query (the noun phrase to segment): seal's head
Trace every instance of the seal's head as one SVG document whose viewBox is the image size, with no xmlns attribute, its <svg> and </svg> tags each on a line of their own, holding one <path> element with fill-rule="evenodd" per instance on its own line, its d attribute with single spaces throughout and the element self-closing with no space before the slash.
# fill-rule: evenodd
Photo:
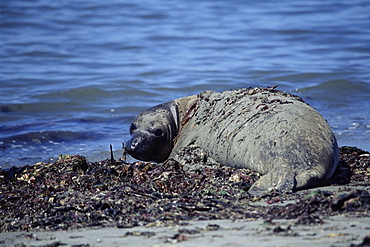
<svg viewBox="0 0 370 247">
<path fill-rule="evenodd" d="M 178 132 L 178 109 L 175 102 L 171 101 L 148 109 L 144 111 L 135 118 L 130 127 L 130 133 L 131 137 L 125 144 L 125 149 L 128 154 L 137 159 L 145 161 L 149 161 L 162 162 L 166 160 L 170 154 L 173 148 L 173 141 Z"/>
</svg>

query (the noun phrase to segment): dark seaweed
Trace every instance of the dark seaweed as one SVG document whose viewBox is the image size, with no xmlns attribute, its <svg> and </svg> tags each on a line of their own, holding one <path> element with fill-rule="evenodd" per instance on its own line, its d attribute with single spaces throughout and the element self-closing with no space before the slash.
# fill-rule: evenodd
<svg viewBox="0 0 370 247">
<path fill-rule="evenodd" d="M 338 214 L 353 214 L 357 217 L 369 216 L 370 208 L 370 194 L 365 190 L 352 188 L 357 185 L 369 185 L 370 163 L 370 153 L 354 147 L 341 147 L 340 163 L 330 185 L 345 185 L 329 191 L 319 189 L 302 191 L 284 195 L 272 194 L 264 198 L 251 198 L 247 192 L 251 184 L 259 178 L 259 174 L 247 169 L 235 169 L 208 161 L 200 154 L 194 154 L 194 148 L 184 153 L 184 160 L 194 158 L 199 164 L 195 169 L 189 169 L 189 164 L 181 164 L 171 159 L 161 164 L 146 162 L 125 163 L 122 159 L 114 162 L 110 160 L 91 163 L 81 156 L 65 156 L 50 164 L 40 163 L 30 166 L 0 170 L 0 231 L 66 230 L 87 227 L 112 227 L 127 228 L 144 225 L 149 226 L 183 224 L 188 220 L 235 219 L 253 219 L 262 218 L 269 222 L 275 219 L 294 219 L 296 224 L 322 224 L 327 216 Z M 293 202 L 285 205 L 281 203 L 288 200 Z"/>
</svg>

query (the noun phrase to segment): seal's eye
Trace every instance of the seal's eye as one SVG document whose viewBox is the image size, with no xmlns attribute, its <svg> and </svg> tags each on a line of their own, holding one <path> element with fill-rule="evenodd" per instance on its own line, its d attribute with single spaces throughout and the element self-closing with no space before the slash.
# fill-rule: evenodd
<svg viewBox="0 0 370 247">
<path fill-rule="evenodd" d="M 131 132 L 137 129 L 137 126 L 135 124 L 131 123 L 130 128 L 130 132 Z"/>
<path fill-rule="evenodd" d="M 153 132 L 155 136 L 159 137 L 163 136 L 163 131 L 159 129 L 155 129 L 157 130 L 153 130 L 155 131 Z"/>
</svg>

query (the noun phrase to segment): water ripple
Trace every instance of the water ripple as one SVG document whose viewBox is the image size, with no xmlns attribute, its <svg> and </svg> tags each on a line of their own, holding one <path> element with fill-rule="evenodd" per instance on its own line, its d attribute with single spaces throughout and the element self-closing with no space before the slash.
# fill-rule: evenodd
<svg viewBox="0 0 370 247">
<path fill-rule="evenodd" d="M 130 3 L 118 0 L 104 2 L 95 0 L 79 1 L 14 0 L 0 2 L 0 30 L 1 34 L 0 65 L 0 142 L 37 133 L 75 133 L 76 139 L 65 139 L 60 146 L 48 142 L 42 143 L 43 148 L 31 141 L 27 141 L 27 152 L 19 147 L 9 145 L 2 149 L 2 159 L 7 160 L 5 166 L 12 164 L 23 165 L 32 161 L 46 159 L 67 151 L 71 153 L 77 152 L 90 158 L 101 152 L 105 153 L 106 147 L 112 143 L 117 150 L 128 135 L 127 129 L 132 118 L 142 110 L 153 105 L 206 90 L 218 91 L 243 87 L 278 85 L 280 89 L 297 93 L 320 111 L 332 126 L 341 146 L 351 144 L 370 150 L 369 112 L 370 74 L 368 67 L 370 56 L 369 1 L 357 0 L 349 2 L 327 1 L 294 1 L 290 2 L 225 0 L 217 1 L 204 0 L 183 2 L 174 0 L 160 2 L 151 0 Z M 91 135 L 95 140 L 85 139 L 80 133 Z"/>
</svg>

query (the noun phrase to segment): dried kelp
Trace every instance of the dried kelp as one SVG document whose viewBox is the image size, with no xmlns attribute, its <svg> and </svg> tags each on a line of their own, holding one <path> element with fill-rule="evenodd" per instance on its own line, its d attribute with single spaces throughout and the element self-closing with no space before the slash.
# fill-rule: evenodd
<svg viewBox="0 0 370 247">
<path fill-rule="evenodd" d="M 247 190 L 261 175 L 248 169 L 236 169 L 221 165 L 206 159 L 194 147 L 183 152 L 185 162 L 181 164 L 173 160 L 169 160 L 162 164 L 143 162 L 127 163 L 122 160 L 113 162 L 109 160 L 91 163 L 81 156 L 64 156 L 50 164 L 40 163 L 30 166 L 0 170 L 0 231 L 75 229 L 85 227 L 116 227 L 125 228 L 145 225 L 149 226 L 179 224 L 191 220 L 230 219 L 243 219 L 264 218 L 269 221 L 276 218 L 295 219 L 297 224 L 313 224 L 322 223 L 326 215 L 344 213 L 353 213 L 369 216 L 370 206 L 370 196 L 366 190 L 352 190 L 350 186 L 341 191 L 331 192 L 318 190 L 304 191 L 283 195 L 273 194 L 265 198 L 256 199 L 249 196 Z M 356 148 L 342 147 L 340 165 L 331 183 L 351 185 L 361 183 L 369 185 L 370 163 L 370 153 Z M 288 199 L 295 202 L 285 205 L 280 204 Z"/>
</svg>

